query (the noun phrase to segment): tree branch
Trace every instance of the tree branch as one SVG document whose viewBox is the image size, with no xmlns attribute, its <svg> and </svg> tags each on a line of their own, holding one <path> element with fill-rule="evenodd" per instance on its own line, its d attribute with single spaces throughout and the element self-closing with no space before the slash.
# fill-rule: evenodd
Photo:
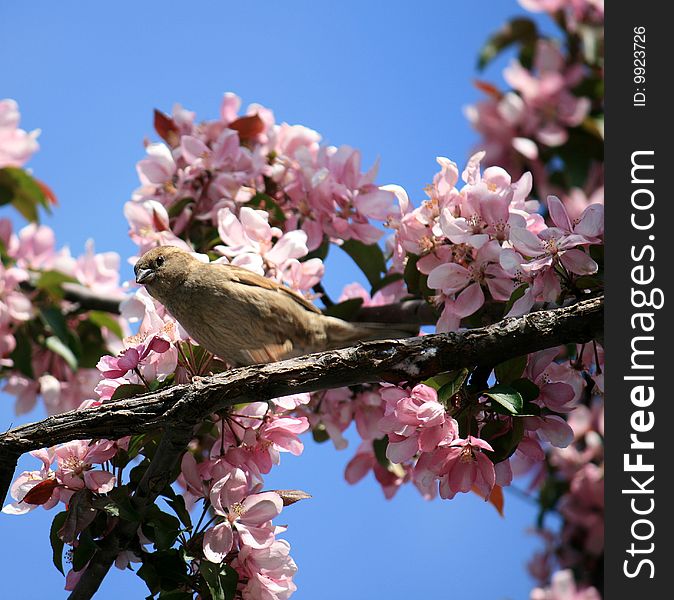
<svg viewBox="0 0 674 600">
<path fill-rule="evenodd" d="M 513 357 L 568 343 L 584 343 L 601 336 L 603 329 L 603 296 L 580 302 L 568 307 L 532 313 L 521 317 L 505 319 L 491 326 L 464 331 L 429 335 L 399 340 L 367 342 L 348 348 L 320 353 L 274 363 L 238 368 L 187 384 L 174 386 L 128 399 L 107 403 L 99 407 L 67 412 L 15 428 L 0 436 L 0 455 L 11 457 L 33 450 L 77 439 L 105 438 L 112 439 L 199 421 L 209 415 L 237 403 L 266 400 L 291 394 L 359 384 L 380 382 L 418 381 L 441 372 L 481 365 L 494 365 Z M 5 497 L 12 460 L 0 462 L 0 499 Z"/>
</svg>

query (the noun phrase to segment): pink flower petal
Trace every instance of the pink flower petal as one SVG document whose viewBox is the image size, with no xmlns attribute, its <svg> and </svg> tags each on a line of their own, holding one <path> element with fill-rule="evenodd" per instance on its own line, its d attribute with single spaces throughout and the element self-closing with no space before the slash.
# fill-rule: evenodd
<svg viewBox="0 0 674 600">
<path fill-rule="evenodd" d="M 233 542 L 233 532 L 229 522 L 225 521 L 208 530 L 204 533 L 203 544 L 204 557 L 211 562 L 216 563 L 221 563 L 232 548 Z"/>
<path fill-rule="evenodd" d="M 280 514 L 283 507 L 283 502 L 279 495 L 273 492 L 264 492 L 266 493 L 255 494 L 247 497 L 243 502 L 243 507 L 244 511 L 240 520 L 246 524 L 259 525 L 271 520 Z"/>
<path fill-rule="evenodd" d="M 588 254 L 577 248 L 574 248 L 561 253 L 560 258 L 561 263 L 571 272 L 580 275 L 588 275 L 596 273 L 598 270 L 598 265 Z"/>
</svg>

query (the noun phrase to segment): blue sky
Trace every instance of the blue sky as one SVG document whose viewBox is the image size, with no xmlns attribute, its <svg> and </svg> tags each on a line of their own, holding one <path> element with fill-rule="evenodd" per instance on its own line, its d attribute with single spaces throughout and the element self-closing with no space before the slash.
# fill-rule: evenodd
<svg viewBox="0 0 674 600">
<path fill-rule="evenodd" d="M 516 0 L 387 2 L 369 1 L 210 2 L 205 0 L 96 3 L 78 1 L 59 3 L 42 1 L 3 3 L 0 7 L 0 54 L 4 57 L 0 96 L 18 100 L 26 129 L 41 128 L 41 149 L 29 164 L 36 175 L 51 186 L 61 201 L 53 216 L 44 219 L 75 254 L 82 252 L 87 239 L 94 237 L 98 251 L 116 250 L 124 260 L 135 253 L 121 207 L 137 184 L 135 162 L 143 156 L 143 137 L 152 137 L 152 108 L 169 111 L 175 101 L 196 112 L 199 118 L 215 118 L 223 91 L 234 91 L 247 103 L 258 102 L 273 109 L 278 122 L 300 123 L 320 131 L 327 143 L 351 145 L 362 150 L 364 168 L 381 159 L 379 183 L 400 183 L 418 203 L 437 168 L 435 157 L 442 154 L 462 165 L 477 140 L 463 116 L 462 107 L 480 97 L 472 85 L 477 54 L 486 37 L 511 16 L 523 13 Z M 286 509 L 283 516 L 299 569 L 297 599 L 447 598 L 467 594 L 484 600 L 526 599 L 532 583 L 525 573 L 525 563 L 539 543 L 524 531 L 533 524 L 536 509 L 513 494 L 506 495 L 506 519 L 472 495 L 447 501 L 424 502 L 411 486 L 387 502 L 372 479 L 348 486 L 342 473 L 358 442 L 352 434 L 350 448 L 341 452 L 308 440 L 303 458 L 287 456 L 267 480 L 269 487 L 307 489 L 315 498 Z M 65 597 L 62 577 L 52 565 L 47 531 L 53 514 L 40 509 L 23 518 L 0 515 L 0 530 L 4 596 L 24 599 Z M 97 598 L 144 597 L 145 585 L 134 575 L 113 570 Z M 327 290 L 336 295 L 343 285 L 358 278 L 349 261 L 329 259 Z M 10 398 L 0 394 L 0 429 L 43 417 L 40 411 L 19 419 L 14 416 Z M 498 81 L 502 60 L 480 76 Z M 34 468 L 36 462 L 24 457 L 19 468 Z M 123 276 L 129 279 L 131 271 L 124 261 Z"/>
</svg>

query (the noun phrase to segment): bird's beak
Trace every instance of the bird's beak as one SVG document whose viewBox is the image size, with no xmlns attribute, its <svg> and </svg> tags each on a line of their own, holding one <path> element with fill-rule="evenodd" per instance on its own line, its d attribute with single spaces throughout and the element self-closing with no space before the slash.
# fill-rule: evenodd
<svg viewBox="0 0 674 600">
<path fill-rule="evenodd" d="M 155 276 L 155 272 L 151 269 L 142 269 L 137 272 L 136 277 L 136 284 L 143 284 L 152 281 Z"/>
</svg>

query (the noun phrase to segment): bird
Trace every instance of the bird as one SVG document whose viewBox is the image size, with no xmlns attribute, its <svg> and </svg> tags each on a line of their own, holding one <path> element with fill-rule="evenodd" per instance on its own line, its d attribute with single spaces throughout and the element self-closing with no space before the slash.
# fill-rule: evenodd
<svg viewBox="0 0 674 600">
<path fill-rule="evenodd" d="M 318 308 L 301 294 L 273 280 L 236 265 L 213 262 L 204 263 L 188 252 L 174 246 L 158 246 L 146 252 L 136 263 L 134 269 L 136 283 L 143 285 L 149 294 L 163 305 L 194 341 L 226 363 L 234 367 L 273 362 L 284 359 L 349 346 L 361 341 L 403 338 L 418 335 L 418 326 L 409 324 L 353 323 L 322 314 Z"/>
</svg>

